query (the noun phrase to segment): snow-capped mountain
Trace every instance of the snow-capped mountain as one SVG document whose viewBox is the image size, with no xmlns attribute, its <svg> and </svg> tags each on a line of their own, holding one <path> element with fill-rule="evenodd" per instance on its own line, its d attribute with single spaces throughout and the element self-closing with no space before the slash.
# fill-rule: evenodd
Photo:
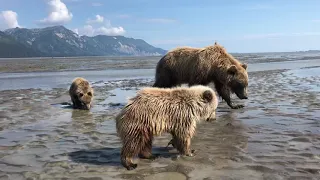
<svg viewBox="0 0 320 180">
<path fill-rule="evenodd" d="M 4 31 L 7 35 L 11 35 L 14 39 L 23 44 L 27 47 L 31 48 L 43 56 L 147 56 L 162 55 L 166 53 L 164 49 L 154 47 L 143 40 L 139 39 L 128 38 L 123 36 L 113 36 L 99 35 L 92 37 L 84 36 L 80 36 L 72 31 L 68 29 L 63 26 L 55 26 L 51 27 L 33 29 L 19 28 L 8 29 Z"/>
<path fill-rule="evenodd" d="M 0 31 L 0 58 L 13 57 L 11 58 L 22 57 L 33 57 L 41 55 L 35 51 L 31 48 L 24 45 L 16 40 L 11 36 L 4 33 L 5 32 Z"/>
</svg>

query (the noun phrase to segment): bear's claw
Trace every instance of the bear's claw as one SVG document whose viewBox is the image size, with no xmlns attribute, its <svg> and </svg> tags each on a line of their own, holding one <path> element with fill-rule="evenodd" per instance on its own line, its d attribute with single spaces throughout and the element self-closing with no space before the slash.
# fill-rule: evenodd
<svg viewBox="0 0 320 180">
<path fill-rule="evenodd" d="M 244 107 L 244 105 L 232 105 L 231 108 L 234 109 L 239 109 Z"/>
<path fill-rule="evenodd" d="M 125 168 L 128 170 L 133 170 L 137 168 L 137 164 L 132 164 L 128 166 Z"/>
<path fill-rule="evenodd" d="M 159 158 L 160 154 L 153 154 L 149 159 L 153 161 L 154 160 L 158 158 Z"/>
<path fill-rule="evenodd" d="M 161 154 L 153 154 L 148 157 L 142 156 L 144 155 L 139 154 L 138 157 L 142 159 L 148 159 L 153 161 L 153 160 L 157 159 L 160 155 Z"/>
<path fill-rule="evenodd" d="M 195 154 L 194 154 L 196 151 L 192 149 L 190 152 L 191 153 L 186 154 L 186 156 L 191 157 L 195 156 Z"/>
</svg>

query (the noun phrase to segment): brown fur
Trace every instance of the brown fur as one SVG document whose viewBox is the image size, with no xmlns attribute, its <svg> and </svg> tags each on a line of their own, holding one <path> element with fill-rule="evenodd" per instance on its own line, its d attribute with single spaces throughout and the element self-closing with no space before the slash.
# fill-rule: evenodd
<svg viewBox="0 0 320 180">
<path fill-rule="evenodd" d="M 214 83 L 218 94 L 224 99 L 231 108 L 241 108 L 245 106 L 241 105 L 236 105 L 232 103 L 230 97 L 231 93 L 235 93 L 240 99 L 247 99 L 247 90 L 248 82 L 247 65 L 239 62 L 221 46 L 216 43 L 214 45 L 203 48 L 182 47 L 171 50 L 164 56 L 161 59 L 158 63 L 156 69 L 155 82 L 153 87 L 172 87 L 186 83 L 190 86 L 198 84 L 207 85 L 212 82 Z"/>
<path fill-rule="evenodd" d="M 196 130 L 196 124 L 201 120 L 211 120 L 215 119 L 215 111 L 219 102 L 214 92 L 211 88 L 204 86 L 191 86 L 193 87 L 159 88 L 145 88 L 137 92 L 136 96 L 130 99 L 128 103 L 116 117 L 116 126 L 118 135 L 122 141 L 121 160 L 122 165 L 128 169 L 128 170 L 135 169 L 138 165 L 133 163 L 132 158 L 137 155 L 143 158 L 153 159 L 155 156 L 151 152 L 153 136 L 159 136 L 163 133 L 171 133 L 176 148 L 182 155 L 193 156 L 190 146 L 191 139 L 194 135 Z"/>
<path fill-rule="evenodd" d="M 74 79 L 71 85 L 69 90 L 69 94 L 73 103 L 73 108 L 78 109 L 83 109 L 88 110 L 90 109 L 92 105 L 92 101 L 94 94 L 93 88 L 92 88 L 87 80 L 83 78 L 79 77 L 78 77 Z"/>
</svg>

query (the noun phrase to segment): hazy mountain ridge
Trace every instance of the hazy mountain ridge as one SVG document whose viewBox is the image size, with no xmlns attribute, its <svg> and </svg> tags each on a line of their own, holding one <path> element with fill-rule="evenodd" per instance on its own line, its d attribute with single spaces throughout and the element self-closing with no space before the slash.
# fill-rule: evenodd
<svg viewBox="0 0 320 180">
<path fill-rule="evenodd" d="M 21 57 L 31 57 L 40 56 L 41 54 L 32 49 L 33 48 L 28 47 L 16 40 L 12 37 L 1 31 L 0 32 L 0 58 L 10 57 L 14 58 Z"/>
<path fill-rule="evenodd" d="M 54 26 L 50 27 L 33 29 L 19 28 L 8 29 L 3 32 L 9 37 L 12 37 L 10 41 L 18 43 L 28 49 L 31 49 L 36 52 L 36 56 L 63 56 L 67 57 L 74 56 L 155 56 L 164 54 L 168 51 L 155 47 L 140 39 L 129 38 L 122 36 L 113 36 L 99 35 L 91 37 L 85 36 L 81 36 L 63 26 Z M 20 50 L 12 47 L 9 49 L 13 52 L 17 52 Z M 1 53 L 2 57 L 12 57 Z M 20 56 L 23 57 L 30 57 L 28 56 Z"/>
</svg>

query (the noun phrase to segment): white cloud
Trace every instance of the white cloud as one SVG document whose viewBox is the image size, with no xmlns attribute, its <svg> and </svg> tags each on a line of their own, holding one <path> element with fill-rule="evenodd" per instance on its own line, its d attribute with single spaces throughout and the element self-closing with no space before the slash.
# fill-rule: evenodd
<svg viewBox="0 0 320 180">
<path fill-rule="evenodd" d="M 78 34 L 81 35 L 93 36 L 94 35 L 94 31 L 95 31 L 93 27 L 90 25 L 85 25 L 84 27 L 78 30 Z"/>
<path fill-rule="evenodd" d="M 104 5 L 101 3 L 94 2 L 93 4 L 92 2 L 92 6 L 98 7 Z"/>
<path fill-rule="evenodd" d="M 95 32 L 97 34 L 108 35 L 113 36 L 126 34 L 124 33 L 126 32 L 123 27 L 119 26 L 121 27 L 112 27 L 108 28 L 103 26 L 103 27 L 98 28 Z"/>
<path fill-rule="evenodd" d="M 79 31 L 78 28 L 73 29 L 74 32 L 79 35 Z"/>
<path fill-rule="evenodd" d="M 102 23 L 104 22 L 104 17 L 100 15 L 96 15 L 96 17 L 95 15 L 96 19 L 93 19 L 93 20 L 89 18 L 87 21 L 87 24 Z"/>
<path fill-rule="evenodd" d="M 16 12 L 9 10 L 7 11 L 2 11 L 0 14 L 0 29 L 6 29 L 10 28 L 21 27 L 18 22 L 18 16 Z"/>
<path fill-rule="evenodd" d="M 49 13 L 48 17 L 38 21 L 38 24 L 41 25 L 60 25 L 65 24 L 71 20 L 73 16 L 74 15 L 70 12 L 69 11 L 66 5 L 60 0 L 51 0 L 48 2 L 49 8 Z"/>
<path fill-rule="evenodd" d="M 89 19 L 86 21 L 87 25 L 83 26 L 82 28 L 77 28 L 73 31 L 79 35 L 85 35 L 89 36 L 102 35 L 107 35 L 111 36 L 122 35 L 126 33 L 125 29 L 122 27 L 121 26 L 117 27 L 113 27 L 108 19 L 105 19 L 103 16 L 99 15 L 95 15 L 96 18 L 92 20 L 93 19 Z M 101 24 L 100 27 L 97 27 L 97 24 Z M 94 24 L 96 24 L 96 27 L 94 27 Z"/>
<path fill-rule="evenodd" d="M 111 36 L 122 35 L 126 33 L 125 29 L 122 27 L 121 26 L 117 27 L 110 27 L 102 26 L 98 28 L 95 29 L 93 26 L 89 25 L 86 25 L 82 28 L 78 29 L 78 28 L 74 30 L 74 32 L 80 35 L 94 36 L 97 35 L 107 35 Z"/>
<path fill-rule="evenodd" d="M 144 19 L 143 21 L 151 23 L 160 23 L 162 24 L 173 23 L 177 21 L 173 19 L 159 18 L 151 18 L 149 19 Z"/>
</svg>

